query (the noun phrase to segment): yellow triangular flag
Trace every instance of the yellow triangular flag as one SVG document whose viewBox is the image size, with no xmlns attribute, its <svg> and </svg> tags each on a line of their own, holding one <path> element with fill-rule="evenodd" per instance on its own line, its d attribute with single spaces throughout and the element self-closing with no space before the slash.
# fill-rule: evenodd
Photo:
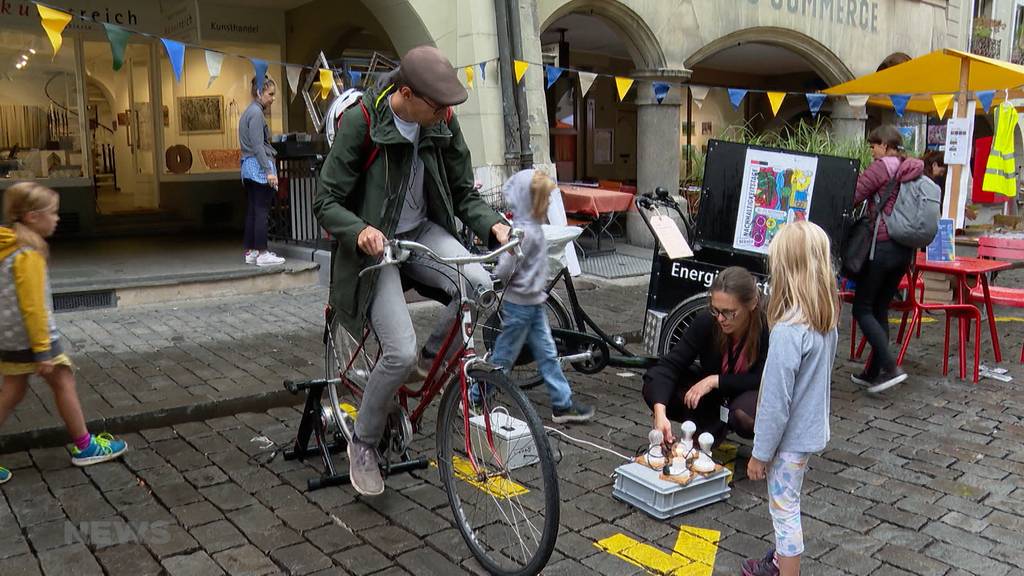
<svg viewBox="0 0 1024 576">
<path fill-rule="evenodd" d="M 467 85 L 469 89 L 473 89 L 474 73 L 473 66 L 466 66 L 464 70 L 465 70 L 466 77 L 467 81 Z"/>
<path fill-rule="evenodd" d="M 320 94 L 321 99 L 326 100 L 330 93 L 333 80 L 333 75 L 332 70 L 321 68 L 319 70 Z"/>
<path fill-rule="evenodd" d="M 53 48 L 54 56 L 58 53 L 62 45 L 62 32 L 72 19 L 72 15 L 68 13 L 38 4 L 36 4 L 38 12 L 41 18 L 41 23 L 50 41 Z"/>
<path fill-rule="evenodd" d="M 780 108 L 787 94 L 788 93 L 782 92 L 774 92 L 768 91 L 767 95 L 770 101 L 771 107 L 773 112 L 773 116 L 777 115 Z"/>
<path fill-rule="evenodd" d="M 940 120 L 943 118 L 949 106 L 953 99 L 953 94 L 940 94 L 938 95 L 933 95 L 932 97 L 935 108 Z"/>
<path fill-rule="evenodd" d="M 517 84 L 521 81 L 527 70 L 529 66 L 528 62 L 521 61 L 517 60 L 514 61 L 515 75 Z"/>
<path fill-rule="evenodd" d="M 628 78 L 615 76 L 615 81 L 617 89 L 619 102 L 620 100 L 621 102 L 629 91 L 635 80 Z"/>
</svg>

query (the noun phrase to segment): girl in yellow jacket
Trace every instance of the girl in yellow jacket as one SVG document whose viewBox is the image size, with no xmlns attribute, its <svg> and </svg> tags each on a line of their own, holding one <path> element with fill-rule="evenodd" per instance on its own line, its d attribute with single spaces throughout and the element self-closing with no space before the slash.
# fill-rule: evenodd
<svg viewBox="0 0 1024 576">
<path fill-rule="evenodd" d="M 107 434 L 91 435 L 88 431 L 78 396 L 70 359 L 64 353 L 53 317 L 47 267 L 48 248 L 45 238 L 53 234 L 57 226 L 59 197 L 55 191 L 35 183 L 21 182 L 10 187 L 3 193 L 3 213 L 5 226 L 0 226 L 0 375 L 4 376 L 0 391 L 0 426 L 24 397 L 31 373 L 41 376 L 51 387 L 57 408 L 75 444 L 71 449 L 72 465 L 85 466 L 117 458 L 127 449 L 126 443 Z M 0 484 L 10 480 L 11 473 L 0 466 Z"/>
</svg>

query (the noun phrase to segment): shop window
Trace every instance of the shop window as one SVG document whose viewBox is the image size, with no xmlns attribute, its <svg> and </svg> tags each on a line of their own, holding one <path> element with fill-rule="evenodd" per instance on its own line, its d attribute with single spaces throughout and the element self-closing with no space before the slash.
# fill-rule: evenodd
<svg viewBox="0 0 1024 576">
<path fill-rule="evenodd" d="M 281 61 L 280 46 L 252 44 L 242 45 L 207 41 L 203 46 L 225 53 L 220 76 L 210 84 L 204 50 L 187 49 L 181 82 L 175 80 L 170 62 L 165 58 L 161 59 L 160 77 L 162 98 L 163 148 L 158 152 L 163 175 L 186 174 L 230 173 L 239 171 L 240 155 L 238 135 L 238 119 L 252 101 L 251 83 L 254 73 L 251 61 L 234 55 L 259 58 L 269 62 Z M 271 65 L 267 72 L 277 85 L 277 99 L 266 117 L 273 136 L 280 135 L 283 130 L 283 98 L 287 98 L 287 81 L 280 66 Z"/>
<path fill-rule="evenodd" d="M 53 179 L 83 177 L 86 173 L 86 160 L 83 155 L 78 83 L 76 72 L 76 44 L 72 38 L 66 38 L 63 47 L 54 59 L 49 42 L 41 30 L 37 32 L 0 29 L 0 179 Z"/>
</svg>

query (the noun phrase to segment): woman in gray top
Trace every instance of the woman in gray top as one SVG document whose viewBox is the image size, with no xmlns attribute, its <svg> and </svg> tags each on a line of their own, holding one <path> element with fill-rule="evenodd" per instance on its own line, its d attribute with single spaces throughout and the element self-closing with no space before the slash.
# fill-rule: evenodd
<svg viewBox="0 0 1024 576">
<path fill-rule="evenodd" d="M 276 99 L 276 82 L 268 76 L 264 76 L 262 89 L 258 89 L 255 76 L 251 84 L 252 102 L 242 114 L 239 121 L 239 140 L 242 158 L 241 165 L 241 176 L 247 196 L 247 211 L 245 225 L 244 250 L 244 263 L 260 266 L 270 266 L 284 264 L 284 259 L 267 250 L 268 214 L 271 200 L 278 187 L 278 180 L 274 159 L 276 152 L 271 145 L 270 130 L 264 115 Z"/>
</svg>

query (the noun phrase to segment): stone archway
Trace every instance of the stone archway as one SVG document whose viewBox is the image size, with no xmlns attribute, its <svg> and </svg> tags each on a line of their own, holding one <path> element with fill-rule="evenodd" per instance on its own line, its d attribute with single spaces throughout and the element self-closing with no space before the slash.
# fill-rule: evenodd
<svg viewBox="0 0 1024 576">
<path fill-rule="evenodd" d="M 440 38 L 440 34 L 432 34 L 414 6 L 412 2 L 377 2 L 370 0 L 361 0 L 387 34 L 397 53 L 401 55 L 416 46 L 424 44 L 436 45 L 435 38 Z"/>
<path fill-rule="evenodd" d="M 791 51 L 805 60 L 820 77 L 830 85 L 835 85 L 852 79 L 856 77 L 846 64 L 827 47 L 815 39 L 794 30 L 775 27 L 757 27 L 732 32 L 709 43 L 692 54 L 686 61 L 686 67 L 691 69 L 702 61 L 721 51 L 746 43 L 772 44 Z"/>
<path fill-rule="evenodd" d="M 644 19 L 633 10 L 618 0 L 568 0 L 550 13 L 541 15 L 542 23 L 539 30 L 545 31 L 559 19 L 571 13 L 580 13 L 599 17 L 616 31 L 625 44 L 635 65 L 638 70 L 660 70 L 667 67 L 666 57 L 660 42 Z"/>
</svg>

